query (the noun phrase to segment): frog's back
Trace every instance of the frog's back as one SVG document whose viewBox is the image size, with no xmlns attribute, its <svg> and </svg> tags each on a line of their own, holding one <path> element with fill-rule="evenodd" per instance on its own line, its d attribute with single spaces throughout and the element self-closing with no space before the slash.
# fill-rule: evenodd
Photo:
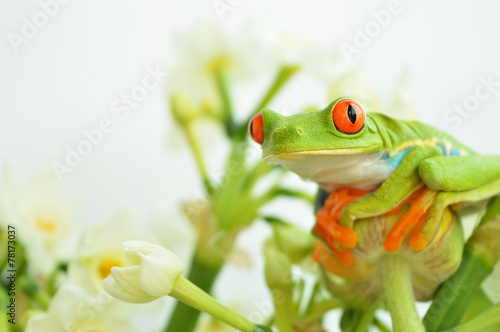
<svg viewBox="0 0 500 332">
<path fill-rule="evenodd" d="M 444 156 L 451 156 L 476 154 L 474 151 L 447 134 L 433 127 L 418 121 L 406 121 L 395 119 L 380 113 L 368 113 L 367 115 L 374 121 L 385 146 L 388 157 L 404 154 L 405 155 L 408 151 L 417 146 L 438 146 L 442 151 Z"/>
</svg>

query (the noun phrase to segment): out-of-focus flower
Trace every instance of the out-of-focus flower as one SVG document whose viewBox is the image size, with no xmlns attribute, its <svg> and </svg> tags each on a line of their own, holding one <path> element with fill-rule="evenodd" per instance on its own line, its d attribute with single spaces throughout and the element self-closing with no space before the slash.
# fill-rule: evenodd
<svg viewBox="0 0 500 332">
<path fill-rule="evenodd" d="M 63 285 L 53 298 L 46 313 L 38 314 L 31 317 L 27 323 L 26 332 L 61 332 L 100 331 L 133 332 L 140 331 L 132 326 L 130 318 L 135 313 L 136 308 L 132 306 L 124 306 L 119 303 L 106 294 L 102 294 L 98 296 L 92 296 L 79 287 L 67 285 Z"/>
<path fill-rule="evenodd" d="M 361 101 L 367 110 L 374 112 L 382 113 L 402 120 L 414 120 L 417 118 L 413 100 L 409 92 L 409 85 L 411 73 L 411 68 L 409 67 L 402 72 L 394 87 L 395 88 L 385 87 L 379 91 L 375 91 L 368 77 L 366 68 L 359 64 L 358 66 L 344 72 L 336 79 L 331 81 L 328 96 L 329 101 L 333 100 L 342 96 L 349 96 Z M 391 93 L 386 93 L 386 91 L 391 91 Z"/>
<path fill-rule="evenodd" d="M 70 263 L 68 268 L 69 274 L 68 283 L 81 287 L 90 294 L 99 294 L 102 290 L 101 282 L 111 273 L 111 268 L 116 266 L 119 267 L 126 265 L 126 259 L 122 244 L 123 242 L 135 239 L 146 240 L 153 240 L 153 236 L 143 229 L 128 211 L 123 210 L 116 213 L 108 223 L 90 226 L 83 231 L 78 246 L 78 257 Z"/>
<path fill-rule="evenodd" d="M 177 256 L 165 248 L 142 241 L 130 241 L 124 243 L 126 257 L 129 265 L 124 267 L 111 267 L 112 274 L 103 281 L 103 286 L 106 291 L 113 296 L 126 302 L 135 303 L 143 303 L 150 302 L 162 296 L 169 295 L 173 288 L 175 283 L 184 271 L 184 266 Z"/>
<path fill-rule="evenodd" d="M 7 224 L 18 228 L 17 234 L 19 241 L 23 246 L 32 272 L 43 277 L 47 277 L 60 261 L 67 260 L 74 252 L 74 221 L 74 209 L 64 195 L 56 177 L 52 172 L 48 171 L 37 174 L 24 186 L 15 185 L 11 172 L 6 171 L 0 188 L 0 223 L 5 230 Z"/>
<path fill-rule="evenodd" d="M 357 236 L 357 245 L 352 249 L 345 249 L 336 255 L 332 254 L 329 248 L 323 245 L 318 245 L 315 250 L 314 256 L 324 269 L 327 287 L 337 297 L 356 307 L 366 307 L 375 303 L 384 293 L 383 272 L 384 260 L 388 257 L 398 257 L 408 265 L 414 295 L 417 301 L 425 301 L 431 299 L 439 285 L 450 277 L 460 265 L 464 241 L 461 224 L 456 219 L 451 212 L 447 209 L 443 215 L 440 227 L 432 242 L 423 250 L 415 253 L 406 240 L 396 252 L 388 253 L 384 247 L 384 242 L 388 233 L 404 213 L 404 209 L 400 211 L 372 218 L 357 220 L 354 225 L 354 230 Z M 329 238 L 324 240 L 329 243 Z"/>
<path fill-rule="evenodd" d="M 249 77 L 265 70 L 265 66 L 269 64 L 267 60 L 267 54 L 263 49 L 259 35 L 255 33 L 255 29 L 248 28 L 224 30 L 221 26 L 204 22 L 191 27 L 188 33 L 178 34 L 174 44 L 177 56 L 174 67 L 169 76 L 168 94 L 178 100 L 188 100 L 195 105 L 194 112 L 190 112 L 191 116 L 198 112 L 207 113 L 219 112 L 222 101 L 220 101 L 216 79 L 220 75 L 224 75 L 226 79 L 235 79 Z M 184 113 L 190 108 L 182 107 Z"/>
</svg>

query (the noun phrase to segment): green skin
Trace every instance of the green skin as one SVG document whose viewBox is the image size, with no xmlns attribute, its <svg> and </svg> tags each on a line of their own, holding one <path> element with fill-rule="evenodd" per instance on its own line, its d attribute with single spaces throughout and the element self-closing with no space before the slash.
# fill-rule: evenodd
<svg viewBox="0 0 500 332">
<path fill-rule="evenodd" d="M 417 121 L 401 121 L 376 113 L 366 113 L 364 127 L 356 134 L 345 134 L 337 129 L 332 119 L 332 113 L 336 103 L 345 98 L 339 98 L 322 110 L 285 117 L 269 110 L 262 111 L 264 126 L 264 138 L 262 145 L 264 161 L 280 165 L 305 178 L 318 183 L 323 190 L 332 192 L 340 188 L 347 187 L 370 190 L 371 193 L 346 206 L 342 215 L 342 225 L 352 227 L 355 220 L 384 214 L 394 208 L 414 191 L 424 184 L 431 189 L 439 191 L 431 208 L 428 220 L 421 232 L 429 238 L 433 237 L 446 207 L 456 203 L 471 203 L 486 200 L 500 193 L 500 156 L 481 156 L 441 131 Z"/>
</svg>

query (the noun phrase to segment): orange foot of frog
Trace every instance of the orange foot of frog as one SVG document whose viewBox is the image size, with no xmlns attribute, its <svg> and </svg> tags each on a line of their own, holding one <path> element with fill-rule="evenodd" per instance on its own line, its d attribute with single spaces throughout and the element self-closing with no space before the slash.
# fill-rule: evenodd
<svg viewBox="0 0 500 332">
<path fill-rule="evenodd" d="M 325 202 L 322 208 L 316 213 L 316 224 L 313 231 L 324 241 L 341 262 L 344 266 L 348 267 L 352 265 L 353 261 L 352 254 L 345 249 L 351 249 L 355 247 L 357 242 L 357 236 L 352 228 L 340 225 L 342 211 L 346 205 L 367 194 L 368 192 L 355 189 L 345 188 L 332 193 Z"/>
</svg>

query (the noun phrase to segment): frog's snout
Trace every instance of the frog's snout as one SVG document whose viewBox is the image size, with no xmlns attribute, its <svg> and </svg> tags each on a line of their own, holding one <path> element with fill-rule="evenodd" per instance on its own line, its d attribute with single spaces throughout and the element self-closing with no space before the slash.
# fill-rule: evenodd
<svg viewBox="0 0 500 332">
<path fill-rule="evenodd" d="M 250 136 L 253 140 L 259 144 L 262 144 L 264 139 L 264 129 L 263 118 L 262 113 L 258 113 L 251 119 L 248 125 L 248 132 Z"/>
</svg>

